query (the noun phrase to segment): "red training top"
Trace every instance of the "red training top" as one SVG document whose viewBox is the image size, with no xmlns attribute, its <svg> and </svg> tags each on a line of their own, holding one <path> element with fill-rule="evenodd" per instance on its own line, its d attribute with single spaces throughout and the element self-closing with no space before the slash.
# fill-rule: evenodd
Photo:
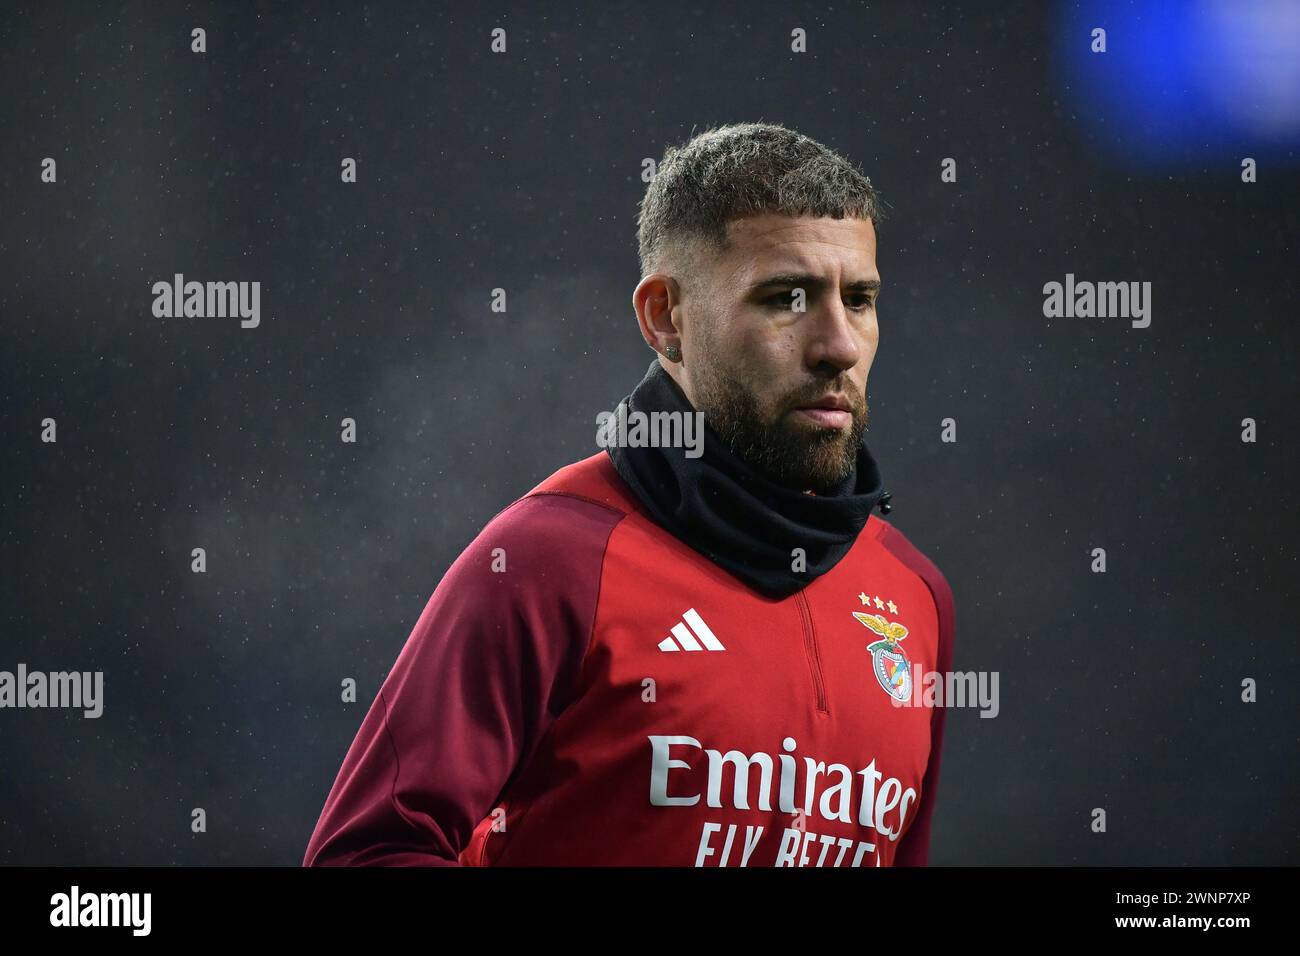
<svg viewBox="0 0 1300 956">
<path fill-rule="evenodd" d="M 921 704 L 923 674 L 951 670 L 954 623 L 953 597 L 944 576 L 889 523 L 873 513 L 845 558 L 785 600 L 764 597 L 655 524 L 602 451 L 562 469 L 496 515 L 457 559 L 431 597 L 350 747 L 307 848 L 304 865 L 457 865 L 868 866 L 926 864 L 946 711 Z"/>
</svg>

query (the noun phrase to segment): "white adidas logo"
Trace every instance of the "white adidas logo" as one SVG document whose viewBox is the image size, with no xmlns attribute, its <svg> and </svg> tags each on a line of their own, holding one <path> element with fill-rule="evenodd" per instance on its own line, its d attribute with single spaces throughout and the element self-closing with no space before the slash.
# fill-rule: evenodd
<svg viewBox="0 0 1300 956">
<path fill-rule="evenodd" d="M 724 647 L 693 607 L 683 613 L 684 622 L 679 622 L 670 629 L 676 639 L 676 643 L 672 637 L 666 638 L 658 644 L 659 650 L 667 652 L 675 652 L 680 650 L 695 651 L 706 649 L 712 651 L 723 651 Z"/>
</svg>

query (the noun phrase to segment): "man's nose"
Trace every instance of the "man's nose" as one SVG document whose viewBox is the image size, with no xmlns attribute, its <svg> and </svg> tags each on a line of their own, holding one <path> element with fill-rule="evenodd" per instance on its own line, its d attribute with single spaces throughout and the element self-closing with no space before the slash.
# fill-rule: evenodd
<svg viewBox="0 0 1300 956">
<path fill-rule="evenodd" d="M 837 297 L 820 305 L 808 326 L 810 337 L 806 346 L 806 356 L 809 367 L 816 368 L 825 362 L 841 370 L 850 369 L 859 362 L 862 356 L 861 345 L 850 315 L 843 303 Z"/>
</svg>

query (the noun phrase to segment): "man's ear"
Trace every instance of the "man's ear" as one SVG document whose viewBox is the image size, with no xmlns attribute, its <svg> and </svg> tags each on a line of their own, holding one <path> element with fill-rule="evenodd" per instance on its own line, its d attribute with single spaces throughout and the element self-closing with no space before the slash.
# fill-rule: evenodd
<svg viewBox="0 0 1300 956">
<path fill-rule="evenodd" d="M 676 279 L 664 272 L 649 274 L 639 282 L 633 293 L 633 304 L 643 338 L 650 347 L 663 355 L 669 346 L 681 347 L 681 331 L 678 326 L 681 300 L 681 289 Z"/>
<path fill-rule="evenodd" d="M 670 275 L 665 277 L 665 286 L 668 297 L 668 305 L 670 310 L 680 305 L 682 297 L 681 289 L 677 279 Z"/>
</svg>

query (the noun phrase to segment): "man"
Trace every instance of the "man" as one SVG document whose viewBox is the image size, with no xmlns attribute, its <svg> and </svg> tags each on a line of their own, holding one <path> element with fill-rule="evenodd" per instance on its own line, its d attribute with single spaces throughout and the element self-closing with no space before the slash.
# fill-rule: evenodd
<svg viewBox="0 0 1300 956">
<path fill-rule="evenodd" d="M 876 239 L 879 203 L 869 181 L 846 160 L 808 138 L 773 124 L 741 124 L 708 131 L 666 154 L 639 210 L 642 277 L 632 297 L 642 336 L 659 356 L 598 435 L 605 449 L 558 471 L 494 517 L 451 567 L 431 598 L 350 748 L 306 851 L 305 865 L 448 865 L 884 866 L 925 864 L 940 761 L 944 710 L 917 704 L 912 672 L 951 670 L 954 602 L 942 574 L 872 509 L 889 497 L 862 438 L 868 419 L 865 384 L 878 345 Z M 704 417 L 702 448 L 645 441 L 644 421 L 677 422 L 683 439 L 696 412 Z"/>
</svg>

